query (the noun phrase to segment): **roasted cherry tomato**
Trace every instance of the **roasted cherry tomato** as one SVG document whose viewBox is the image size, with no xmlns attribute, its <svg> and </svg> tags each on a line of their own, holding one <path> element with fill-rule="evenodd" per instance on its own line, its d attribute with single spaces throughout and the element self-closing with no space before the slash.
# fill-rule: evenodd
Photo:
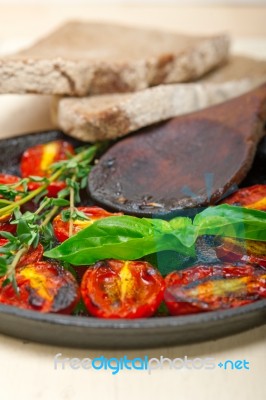
<svg viewBox="0 0 266 400">
<path fill-rule="evenodd" d="M 221 203 L 233 204 L 241 206 L 248 208 L 260 210 L 262 211 L 266 211 L 266 185 L 255 185 L 249 187 L 240 189 L 222 201 Z"/>
<path fill-rule="evenodd" d="M 16 271 L 16 280 L 18 289 L 18 293 L 15 292 L 12 284 L 3 285 L 4 277 L 0 279 L 0 303 L 14 306 L 26 309 L 42 312 L 60 313 L 69 314 L 72 312 L 79 300 L 79 289 L 76 281 L 72 274 L 56 263 L 46 262 L 37 262 L 35 263 L 26 265 L 19 267 Z"/>
<path fill-rule="evenodd" d="M 41 260 L 43 256 L 44 250 L 43 246 L 40 244 L 38 244 L 36 248 L 30 247 L 27 253 L 23 256 L 21 258 L 19 262 L 18 266 L 24 266 L 29 264 L 33 264 Z"/>
<path fill-rule="evenodd" d="M 266 269 L 266 242 L 253 241 L 249 240 L 245 241 L 241 241 L 237 239 L 231 238 L 223 238 L 221 245 L 215 248 L 217 256 L 221 261 L 228 262 L 241 262 L 255 264 L 259 265 L 261 267 Z"/>
<path fill-rule="evenodd" d="M 165 296 L 164 300 L 169 310 L 172 315 L 181 315 L 209 311 L 232 308 L 244 305 L 266 297 L 266 273 L 262 268 L 247 264 L 236 265 L 228 264 L 215 264 L 213 265 L 199 265 L 188 268 L 182 271 L 170 273 L 165 279 L 166 285 Z"/>
<path fill-rule="evenodd" d="M 4 238 L 0 238 L 0 250 L 1 248 L 1 247 L 8 243 L 8 240 Z M 1 256 L 1 252 L 0 254 Z"/>
<path fill-rule="evenodd" d="M 13 175 L 5 174 L 0 174 L 0 184 L 4 185 L 13 184 L 17 183 L 20 179 L 19 177 Z"/>
<path fill-rule="evenodd" d="M 3 215 L 5 216 L 0 217 L 0 231 L 4 231 L 12 233 L 15 233 L 16 231 L 17 226 L 16 224 L 12 224 L 10 223 L 12 220 L 12 216 L 8 215 Z"/>
<path fill-rule="evenodd" d="M 151 316 L 155 313 L 163 298 L 163 294 L 165 286 L 164 280 L 158 271 L 150 264 L 146 262 L 136 261 L 105 260 L 97 263 L 93 266 L 89 267 L 83 277 L 81 285 L 81 295 L 86 306 L 91 315 L 102 318 L 126 318 L 130 319 L 147 317 Z"/>
<path fill-rule="evenodd" d="M 18 183 L 21 179 L 20 177 L 14 175 L 4 174 L 0 174 L 0 185 L 13 185 Z M 23 191 L 23 186 L 21 185 L 17 186 L 16 185 L 16 190 L 19 191 Z M 19 199 L 20 198 L 19 194 L 16 198 L 17 199 Z M 5 196 L 1 196 L 0 194 L 0 198 L 2 198 Z"/>
<path fill-rule="evenodd" d="M 79 219 L 73 221 L 73 234 L 75 234 L 81 230 L 89 226 L 95 221 L 104 218 L 112 216 L 123 215 L 120 213 L 111 213 L 99 207 L 77 207 L 77 210 L 83 212 L 90 220 L 77 220 Z M 53 225 L 54 233 L 58 241 L 62 242 L 69 238 L 69 222 L 65 222 L 62 220 L 61 213 L 55 217 L 53 221 Z"/>
<path fill-rule="evenodd" d="M 23 178 L 30 176 L 34 176 L 45 177 L 51 174 L 50 166 L 54 163 L 68 158 L 68 154 L 74 154 L 73 146 L 69 143 L 64 141 L 59 140 L 44 144 L 40 144 L 29 148 L 23 153 L 21 163 L 21 172 Z M 50 197 L 56 197 L 57 193 L 61 190 L 67 185 L 62 181 L 57 181 L 50 184 L 47 190 Z M 42 184 L 37 182 L 30 182 L 28 185 L 29 190 L 35 190 Z"/>
</svg>

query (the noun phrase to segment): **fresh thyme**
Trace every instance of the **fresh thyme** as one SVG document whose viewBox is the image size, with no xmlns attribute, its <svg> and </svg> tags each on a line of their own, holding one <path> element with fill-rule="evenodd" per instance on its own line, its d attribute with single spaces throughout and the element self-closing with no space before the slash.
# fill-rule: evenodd
<svg viewBox="0 0 266 400">
<path fill-rule="evenodd" d="M 15 183 L 3 185 L 0 185 L 0 195 L 4 198 L 0 198 L 0 218 L 13 217 L 11 224 L 17 225 L 15 235 L 1 230 L 0 235 L 9 241 L 1 247 L 0 266 L 0 275 L 5 277 L 5 283 L 10 282 L 17 291 L 17 287 L 15 277 L 15 272 L 21 257 L 27 253 L 30 247 L 36 248 L 40 242 L 46 251 L 51 249 L 54 243 L 54 235 L 51 222 L 55 215 L 59 212 L 61 207 L 68 207 L 68 209 L 62 211 L 62 219 L 69 222 L 69 227 L 70 236 L 73 232 L 73 220 L 77 218 L 82 219 L 88 219 L 85 215 L 76 209 L 75 204 L 80 202 L 80 190 L 86 187 L 87 179 L 89 173 L 91 169 L 91 164 L 96 154 L 99 149 L 99 145 L 95 145 L 88 148 L 84 148 L 75 155 L 68 159 L 52 164 L 50 168 L 51 172 L 51 177 L 39 177 L 33 176 L 22 179 Z M 65 181 L 66 187 L 58 193 L 58 198 L 51 198 L 45 197 L 49 185 L 56 180 Z M 23 213 L 21 211 L 21 206 L 32 200 L 39 206 L 34 212 L 27 211 Z M 28 191 L 28 186 L 29 182 L 37 182 L 41 185 L 36 189 L 32 191 Z"/>
</svg>

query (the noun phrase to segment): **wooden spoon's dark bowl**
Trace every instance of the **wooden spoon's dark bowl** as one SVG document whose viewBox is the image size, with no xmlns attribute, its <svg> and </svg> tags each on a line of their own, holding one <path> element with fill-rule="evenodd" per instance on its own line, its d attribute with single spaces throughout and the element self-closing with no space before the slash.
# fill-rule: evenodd
<svg viewBox="0 0 266 400">
<path fill-rule="evenodd" d="M 92 199 L 105 206 L 131 214 L 148 216 L 165 214 L 182 209 L 202 206 L 215 203 L 227 191 L 234 185 L 238 184 L 243 180 L 251 166 L 258 142 L 265 134 L 264 125 L 266 118 L 266 84 L 258 89 L 248 94 L 214 107 L 209 108 L 202 111 L 173 119 L 141 130 L 136 134 L 128 137 L 116 143 L 105 153 L 91 173 L 89 179 L 89 189 Z"/>
</svg>

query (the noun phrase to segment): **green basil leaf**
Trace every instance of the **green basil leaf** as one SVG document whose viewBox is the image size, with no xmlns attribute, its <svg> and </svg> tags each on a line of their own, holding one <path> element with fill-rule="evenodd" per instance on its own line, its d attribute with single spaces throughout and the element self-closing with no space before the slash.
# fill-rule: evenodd
<svg viewBox="0 0 266 400">
<path fill-rule="evenodd" d="M 248 240 L 266 241 L 266 212 L 241 207 L 224 204 L 214 207 L 209 207 L 195 217 L 193 225 L 197 228 L 197 236 L 206 234 L 211 235 L 225 236 Z"/>
<path fill-rule="evenodd" d="M 121 241 L 114 243 L 113 237 L 106 237 L 105 243 L 97 243 L 97 240 L 88 239 L 84 239 L 81 241 L 77 238 L 66 241 L 58 247 L 45 253 L 45 256 L 70 262 L 74 265 L 89 265 L 102 259 L 111 258 L 125 260 L 133 260 L 141 258 L 145 255 L 166 250 L 173 250 L 178 251 L 181 253 L 188 253 L 189 251 L 193 254 L 194 253 L 193 249 L 186 249 L 175 237 L 168 235 L 164 235 L 160 236 L 153 236 L 145 238 L 133 238 L 129 239 L 120 237 Z"/>
<path fill-rule="evenodd" d="M 194 254 L 194 247 L 188 248 L 182 244 L 177 235 L 172 235 L 170 229 L 169 223 L 165 221 L 155 220 L 141 219 L 129 216 L 122 216 L 118 217 L 110 217 L 103 219 L 97 221 L 60 245 L 60 246 L 45 253 L 45 256 L 67 261 L 74 265 L 88 265 L 105 258 L 113 258 L 127 260 L 139 259 L 148 254 L 159 252 L 165 250 L 174 250 L 186 254 Z"/>
<path fill-rule="evenodd" d="M 252 240 L 266 240 L 266 212 L 225 205 L 215 207 L 209 207 L 195 217 L 193 225 L 191 219 L 182 217 L 175 218 L 169 222 L 158 219 L 139 218 L 128 216 L 110 217 L 96 221 L 91 225 L 69 239 L 56 248 L 46 252 L 45 256 L 70 262 L 75 265 L 88 265 L 103 259 L 110 258 L 129 260 L 139 259 L 150 254 L 166 251 L 172 251 L 192 257 L 195 255 L 195 242 L 200 235 L 215 235 L 228 236 Z M 163 266 L 165 272 L 167 267 Z"/>
</svg>

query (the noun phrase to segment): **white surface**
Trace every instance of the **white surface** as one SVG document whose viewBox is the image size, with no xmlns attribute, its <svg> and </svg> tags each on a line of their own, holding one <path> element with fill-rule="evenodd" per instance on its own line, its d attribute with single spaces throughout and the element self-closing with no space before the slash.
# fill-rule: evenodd
<svg viewBox="0 0 266 400">
<path fill-rule="evenodd" d="M 121 4 L 119 5 L 128 4 L 151 5 L 153 4 L 168 5 L 180 5 L 184 6 L 191 5 L 250 5 L 266 5 L 266 0 L 0 0 L 0 4 L 30 4 L 34 5 L 47 4 L 59 4 L 85 5 L 92 4 L 96 5 L 101 4 Z"/>
<path fill-rule="evenodd" d="M 169 348 L 166 343 L 165 347 L 161 349 L 134 351 L 101 351 L 68 349 L 25 343 L 21 341 L 1 336 L 0 350 L 1 362 L 0 366 L 1 386 L 1 400 L 81 400 L 85 399 L 106 400 L 247 400 L 265 400 L 266 396 L 265 383 L 265 370 L 266 348 L 265 344 L 266 326 L 225 339 L 200 344 Z M 56 353 L 62 353 L 64 357 L 92 358 L 101 356 L 122 358 L 125 354 L 130 358 L 147 356 L 156 357 L 182 358 L 186 355 L 191 358 L 202 357 L 213 357 L 218 360 L 235 359 L 247 359 L 250 363 L 250 371 L 241 370 L 227 371 L 218 369 L 212 370 L 170 370 L 166 369 L 150 373 L 139 371 L 123 371 L 116 375 L 112 375 L 110 371 L 73 370 L 69 369 L 55 371 L 53 361 Z"/>
</svg>

